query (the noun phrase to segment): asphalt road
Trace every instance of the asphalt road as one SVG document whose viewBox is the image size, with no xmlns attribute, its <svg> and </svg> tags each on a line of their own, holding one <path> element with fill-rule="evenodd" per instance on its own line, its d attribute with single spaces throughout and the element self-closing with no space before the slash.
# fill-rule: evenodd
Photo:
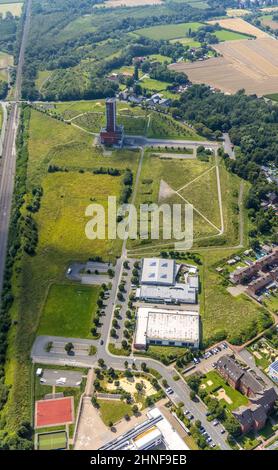
<svg viewBox="0 0 278 470">
<path fill-rule="evenodd" d="M 15 146 L 19 117 L 19 101 L 21 96 L 22 71 L 24 60 L 24 56 L 28 32 L 30 24 L 31 10 L 31 4 L 32 0 L 27 0 L 26 15 L 22 38 L 21 46 L 18 60 L 17 73 L 14 94 L 14 102 L 11 103 L 9 115 L 7 119 L 5 131 L 2 144 L 2 154 L 0 175 L 0 295 L 2 290 L 4 272 L 5 266 L 9 227 L 11 209 L 14 185 L 14 181 L 16 165 L 16 151 Z"/>
</svg>

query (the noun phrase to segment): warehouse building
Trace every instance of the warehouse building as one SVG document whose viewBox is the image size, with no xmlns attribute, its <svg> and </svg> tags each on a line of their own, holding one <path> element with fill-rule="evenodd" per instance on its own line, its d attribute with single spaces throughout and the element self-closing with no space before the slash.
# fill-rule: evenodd
<svg viewBox="0 0 278 470">
<path fill-rule="evenodd" d="M 176 264 L 175 260 L 170 260 L 155 258 L 144 258 L 143 262 L 141 278 L 141 285 L 160 285 L 169 286 L 174 285 L 180 266 L 181 265 Z"/>
<path fill-rule="evenodd" d="M 177 346 L 199 348 L 199 313 L 197 312 L 177 310 L 170 310 L 147 307 L 139 307 L 137 313 L 137 320 L 134 344 L 135 349 L 146 349 L 148 344 L 155 345 L 160 345 Z"/>
<path fill-rule="evenodd" d="M 143 285 L 136 290 L 136 298 L 142 301 L 149 302 L 157 303 L 180 304 L 195 304 L 197 296 L 196 295 L 196 289 L 188 284 L 177 284 L 173 286 L 149 285 Z"/>
</svg>

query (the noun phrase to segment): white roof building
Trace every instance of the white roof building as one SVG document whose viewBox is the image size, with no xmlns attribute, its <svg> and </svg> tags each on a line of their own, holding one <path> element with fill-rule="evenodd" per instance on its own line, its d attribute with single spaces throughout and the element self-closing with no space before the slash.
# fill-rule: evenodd
<svg viewBox="0 0 278 470">
<path fill-rule="evenodd" d="M 179 283 L 174 285 L 169 286 L 155 285 L 143 285 L 136 290 L 136 297 L 140 300 L 148 302 L 161 303 L 168 303 L 185 304 L 187 303 L 192 304 L 196 304 L 196 289 L 192 287 L 188 284 L 183 284 Z"/>
<path fill-rule="evenodd" d="M 167 286 L 175 284 L 174 283 L 180 267 L 180 265 L 176 265 L 175 260 L 162 259 L 156 258 L 144 258 L 143 262 L 141 278 L 141 285 L 165 285 Z"/>
<path fill-rule="evenodd" d="M 134 343 L 134 347 L 138 349 L 145 349 L 148 343 L 149 344 L 180 346 L 198 348 L 199 344 L 199 312 L 176 310 L 170 310 L 147 307 L 142 308 L 140 307 L 137 312 L 137 322 Z"/>
</svg>

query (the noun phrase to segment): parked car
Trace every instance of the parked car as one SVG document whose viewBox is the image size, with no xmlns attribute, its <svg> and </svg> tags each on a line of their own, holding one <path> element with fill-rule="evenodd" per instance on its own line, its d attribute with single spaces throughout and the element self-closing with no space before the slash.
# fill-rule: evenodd
<svg viewBox="0 0 278 470">
<path fill-rule="evenodd" d="M 67 271 L 67 275 L 70 275 L 72 272 L 72 268 L 68 268 Z"/>
<path fill-rule="evenodd" d="M 200 361 L 196 358 L 194 356 L 193 360 L 195 364 L 198 364 Z"/>
<path fill-rule="evenodd" d="M 170 387 L 169 386 L 166 390 L 166 393 L 169 395 L 173 394 L 174 392 L 172 388 Z"/>
<path fill-rule="evenodd" d="M 220 434 L 224 434 L 226 431 L 223 427 L 220 432 L 222 433 Z"/>
<path fill-rule="evenodd" d="M 189 420 L 193 420 L 194 419 L 194 415 L 192 414 L 191 413 L 188 417 Z"/>
<path fill-rule="evenodd" d="M 212 442 L 212 438 L 210 436 L 206 439 L 207 441 L 208 442 Z"/>
<path fill-rule="evenodd" d="M 189 410 L 185 410 L 184 413 L 185 416 L 189 414 Z"/>
<path fill-rule="evenodd" d="M 46 379 L 42 378 L 40 378 L 40 383 L 46 383 Z"/>
<path fill-rule="evenodd" d="M 213 448 L 217 445 L 212 441 L 210 444 L 210 447 Z"/>
<path fill-rule="evenodd" d="M 215 419 L 212 424 L 214 425 L 212 426 L 217 426 L 219 423 L 220 422 L 216 419 Z"/>
<path fill-rule="evenodd" d="M 102 344 L 103 346 L 104 342 L 101 338 L 100 343 L 101 346 Z"/>
<path fill-rule="evenodd" d="M 212 363 L 212 367 L 215 368 L 216 368 L 216 363 L 214 363 L 216 362 Z"/>
</svg>

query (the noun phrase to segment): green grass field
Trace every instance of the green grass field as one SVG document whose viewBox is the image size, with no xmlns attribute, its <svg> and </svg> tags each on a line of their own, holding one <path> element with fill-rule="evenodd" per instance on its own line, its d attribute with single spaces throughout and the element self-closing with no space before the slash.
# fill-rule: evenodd
<svg viewBox="0 0 278 470">
<path fill-rule="evenodd" d="M 38 434 L 38 450 L 49 450 L 66 449 L 67 447 L 67 435 L 65 431 L 60 431 L 56 432 L 42 434 Z"/>
<path fill-rule="evenodd" d="M 213 33 L 214 37 L 215 35 L 219 40 L 220 41 L 228 41 L 246 39 L 251 38 L 251 36 L 240 33 L 235 32 L 223 29 L 220 30 Z"/>
<path fill-rule="evenodd" d="M 220 403 L 226 408 L 231 411 L 237 408 L 248 404 L 248 398 L 243 395 L 238 391 L 234 389 L 228 385 L 226 383 L 217 371 L 209 371 L 202 380 L 202 384 L 201 385 L 204 390 L 218 398 L 219 389 L 224 389 L 227 399 L 219 399 Z"/>
<path fill-rule="evenodd" d="M 150 39 L 159 40 L 168 40 L 180 38 L 184 38 L 188 34 L 189 30 L 193 31 L 197 31 L 202 25 L 202 23 L 196 22 L 191 22 L 187 23 L 173 24 L 166 25 L 162 25 L 139 29 L 134 32 L 139 35 L 147 37 Z"/>
<path fill-rule="evenodd" d="M 89 33 L 93 33 L 97 29 L 94 23 L 94 20 L 93 15 L 85 15 L 77 18 L 68 24 L 59 32 L 57 40 L 60 41 L 66 41 L 66 40 L 75 38 L 76 36 L 80 36 L 82 30 L 82 34 Z"/>
<path fill-rule="evenodd" d="M 80 285 L 78 286 L 53 284 L 50 289 L 44 306 L 39 328 L 37 333 L 44 335 L 64 336 L 82 338 L 91 337 L 90 330 L 96 309 L 96 303 L 98 296 L 99 288 L 94 286 L 90 287 Z"/>
<path fill-rule="evenodd" d="M 273 93 L 275 94 L 271 94 L 265 95 L 265 98 L 275 101 L 278 101 L 278 93 Z"/>
<path fill-rule="evenodd" d="M 178 42 L 185 46 L 188 46 L 193 48 L 197 48 L 201 46 L 201 43 L 191 38 L 185 37 L 183 38 L 173 39 L 169 41 L 172 43 Z"/>
<path fill-rule="evenodd" d="M 104 424 L 108 426 L 111 421 L 114 424 L 121 420 L 127 414 L 132 415 L 132 409 L 131 405 L 119 400 L 98 400 L 98 404 L 101 405 L 99 409 L 101 418 L 103 420 Z"/>
</svg>

